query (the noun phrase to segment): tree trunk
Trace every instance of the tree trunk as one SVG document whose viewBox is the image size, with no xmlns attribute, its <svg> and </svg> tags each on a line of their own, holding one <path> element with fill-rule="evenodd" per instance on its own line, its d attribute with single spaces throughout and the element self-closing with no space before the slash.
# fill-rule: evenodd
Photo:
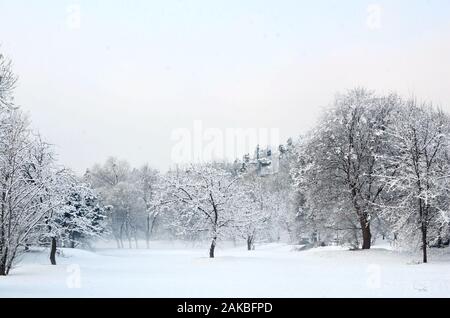
<svg viewBox="0 0 450 318">
<path fill-rule="evenodd" d="M 119 234 L 120 248 L 124 248 L 123 235 L 124 227 L 124 223 L 122 223 L 120 227 Z"/>
<path fill-rule="evenodd" d="M 147 221 L 146 238 L 146 246 L 148 250 L 150 246 L 150 215 L 148 212 L 147 217 Z"/>
<path fill-rule="evenodd" d="M 57 244 L 56 237 L 52 237 L 51 242 L 50 260 L 52 265 L 56 265 L 56 258 Z"/>
<path fill-rule="evenodd" d="M 6 263 L 5 265 L 1 259 L 0 261 L 0 276 L 6 276 Z"/>
<path fill-rule="evenodd" d="M 423 263 L 427 263 L 427 219 L 429 208 L 429 206 L 425 204 L 424 203 L 422 199 L 419 199 L 419 212 L 421 224 L 422 240 Z M 420 182 L 419 184 L 419 189 L 421 192 Z"/>
<path fill-rule="evenodd" d="M 214 237 L 211 243 L 209 254 L 210 258 L 214 258 L 214 254 L 216 243 L 216 241 L 217 237 Z"/>
<path fill-rule="evenodd" d="M 422 233 L 422 245 L 423 259 L 423 263 L 427 263 L 427 227 L 424 221 L 422 221 L 421 229 Z"/>
<path fill-rule="evenodd" d="M 0 260 L 0 276 L 6 276 L 7 274 L 7 266 L 6 262 L 7 262 L 8 249 L 9 248 L 5 247 L 3 253 L 4 251 L 4 255 Z"/>
<path fill-rule="evenodd" d="M 72 232 L 70 236 L 71 236 L 70 248 L 71 247 L 73 250 L 76 246 L 76 241 L 77 235 L 76 237 L 76 232 Z"/>
<path fill-rule="evenodd" d="M 151 220 L 151 226 L 149 222 L 148 226 L 147 243 L 147 248 L 148 248 L 150 243 L 150 239 L 153 233 L 157 219 L 158 214 L 153 214 Z M 147 221 L 150 222 L 150 219 Z"/>
<path fill-rule="evenodd" d="M 362 245 L 362 249 L 370 249 L 371 245 L 371 238 L 370 223 L 364 218 L 362 218 L 360 224 L 361 222 L 362 234 L 363 241 Z"/>
<path fill-rule="evenodd" d="M 248 236 L 247 241 L 247 245 L 248 251 L 250 251 L 254 249 L 253 240 L 253 236 L 249 235 L 251 236 Z"/>
</svg>

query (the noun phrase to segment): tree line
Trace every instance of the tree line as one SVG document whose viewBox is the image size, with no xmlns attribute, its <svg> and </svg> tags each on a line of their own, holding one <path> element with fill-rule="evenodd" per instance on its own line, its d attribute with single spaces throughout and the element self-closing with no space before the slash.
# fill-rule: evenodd
<svg viewBox="0 0 450 318">
<path fill-rule="evenodd" d="M 238 162 L 232 163 L 215 162 L 187 165 L 161 173 L 146 165 L 138 169 L 132 169 L 127 162 L 111 157 L 103 165 L 96 165 L 86 172 L 86 177 L 98 192 L 111 212 L 107 222 L 118 248 L 138 248 L 139 238 L 146 237 L 146 247 L 150 247 L 150 240 L 155 238 L 194 241 L 210 240 L 209 256 L 213 258 L 217 240 L 228 240 L 232 241 L 245 240 L 250 251 L 254 248 L 255 239 L 270 241 L 278 240 L 282 230 L 288 223 L 282 206 L 288 202 L 282 194 L 283 189 L 287 191 L 288 183 L 283 183 L 279 190 L 273 188 L 275 180 L 280 175 L 273 175 L 263 178 L 256 174 L 257 163 L 252 163 L 247 167 Z"/>
<path fill-rule="evenodd" d="M 124 232 L 127 237 L 135 236 L 140 224 L 146 224 L 146 236 L 148 240 L 156 223 L 173 237 L 191 240 L 210 239 L 210 257 L 213 257 L 218 239 L 234 240 L 245 238 L 249 249 L 253 248 L 255 240 L 277 241 L 282 233 L 287 233 L 289 241 L 314 245 L 339 244 L 368 250 L 377 238 L 387 239 L 393 244 L 422 248 L 423 262 L 427 262 L 427 247 L 448 247 L 450 238 L 449 221 L 449 152 L 450 123 L 448 114 L 428 103 L 420 103 L 415 99 L 404 99 L 396 94 L 378 95 L 366 89 L 358 88 L 336 96 L 333 106 L 326 109 L 313 129 L 294 140 L 290 140 L 275 151 L 257 149 L 254 155 L 248 154 L 233 163 L 213 162 L 189 165 L 160 174 L 146 166 L 139 170 L 130 170 L 125 162 L 112 158 L 102 166 L 96 166 L 89 172 L 103 190 L 107 190 L 103 196 L 111 198 L 110 204 L 114 206 L 114 200 L 136 204 L 140 200 L 127 196 L 140 193 L 142 207 L 133 208 L 132 204 L 123 205 L 119 216 L 112 220 L 115 235 L 119 247 L 123 247 L 122 238 Z M 271 151 L 271 159 L 277 159 L 277 173 L 262 175 L 258 173 L 262 164 L 272 164 L 259 152 Z M 146 216 L 139 220 L 139 211 L 147 211 Z M 124 180 L 129 180 L 128 190 L 124 190 Z"/>
<path fill-rule="evenodd" d="M 232 162 L 207 162 L 175 167 L 166 172 L 160 172 L 148 165 L 133 169 L 127 161 L 111 157 L 105 163 L 94 165 L 81 177 L 56 162 L 54 148 L 32 130 L 28 119 L 14 102 L 13 93 L 17 78 L 11 70 L 11 62 L 0 54 L 0 275 L 7 275 L 20 254 L 33 246 L 49 246 L 51 263 L 56 264 L 57 247 L 73 247 L 87 245 L 93 237 L 114 238 L 118 248 L 138 248 L 140 239 L 145 238 L 147 248 L 151 247 L 151 240 L 157 238 L 209 242 L 209 256 L 214 257 L 218 241 L 245 241 L 249 251 L 255 248 L 255 242 L 275 242 L 281 239 L 312 246 L 332 244 L 347 245 L 368 250 L 376 239 L 382 237 L 396 244 L 419 246 L 423 254 L 423 262 L 427 262 L 427 248 L 448 246 L 450 237 L 449 220 L 449 115 L 430 104 L 402 98 L 396 94 L 379 95 L 365 89 L 357 88 L 336 96 L 333 106 L 326 109 L 313 129 L 275 149 L 257 147 L 254 154 L 248 154 Z M 277 165 L 271 174 L 260 173 L 266 165 Z"/>
<path fill-rule="evenodd" d="M 355 89 L 337 96 L 333 107 L 324 112 L 318 124 L 299 144 L 298 163 L 293 172 L 295 184 L 305 197 L 305 203 L 300 207 L 299 212 L 312 232 L 323 235 L 322 240 L 330 240 L 338 232 L 356 247 L 369 249 L 376 236 L 389 236 L 392 241 L 419 245 L 423 252 L 423 262 L 427 262 L 427 246 L 441 247 L 449 245 L 449 150 L 450 124 L 448 114 L 428 103 L 420 103 L 415 99 L 404 99 L 395 94 L 381 96 L 364 89 Z"/>
<path fill-rule="evenodd" d="M 0 276 L 8 275 L 18 257 L 32 246 L 49 246 L 51 263 L 56 264 L 57 245 L 73 247 L 92 237 L 101 235 L 107 231 L 105 224 L 106 214 L 97 194 L 90 185 L 71 171 L 57 163 L 53 147 L 42 139 L 40 135 L 31 129 L 29 120 L 20 109 L 14 103 L 13 92 L 17 79 L 11 69 L 11 62 L 0 54 Z"/>
</svg>

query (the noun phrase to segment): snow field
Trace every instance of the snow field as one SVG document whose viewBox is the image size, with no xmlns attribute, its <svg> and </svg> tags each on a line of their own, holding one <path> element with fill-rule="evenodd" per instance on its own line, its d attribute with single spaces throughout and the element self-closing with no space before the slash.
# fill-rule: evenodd
<svg viewBox="0 0 450 318">
<path fill-rule="evenodd" d="M 25 255 L 22 261 L 8 277 L 0 277 L 0 297 L 179 297 L 183 298 L 204 297 L 241 297 L 245 298 L 292 297 L 450 297 L 450 254 L 446 252 L 432 253 L 431 264 L 417 264 L 421 254 L 414 255 L 397 252 L 381 247 L 366 251 L 352 251 L 339 247 L 326 247 L 297 252 L 295 245 L 273 244 L 258 245 L 254 251 L 247 251 L 244 246 L 234 247 L 218 245 L 216 259 L 207 258 L 207 245 L 195 247 L 164 242 L 153 242 L 151 249 L 119 249 L 100 247 L 94 252 L 75 249 L 63 249 L 56 266 L 49 265 L 47 251 L 35 250 Z"/>
</svg>

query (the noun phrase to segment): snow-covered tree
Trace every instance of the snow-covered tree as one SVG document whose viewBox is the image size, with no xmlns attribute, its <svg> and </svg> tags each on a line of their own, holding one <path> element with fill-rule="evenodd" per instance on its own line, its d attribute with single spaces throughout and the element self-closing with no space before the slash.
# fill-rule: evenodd
<svg viewBox="0 0 450 318">
<path fill-rule="evenodd" d="M 106 192 L 102 192 L 102 197 L 110 207 L 109 212 L 109 219 L 112 233 L 115 238 L 119 248 L 124 248 L 124 237 L 128 240 L 128 248 L 132 248 L 132 241 L 134 240 L 136 248 L 138 245 L 138 231 L 143 229 L 145 223 L 146 217 L 145 207 L 138 190 L 133 183 L 126 182 L 121 182 L 111 188 Z"/>
<path fill-rule="evenodd" d="M 73 248 L 82 240 L 88 238 L 98 237 L 105 232 L 105 209 L 102 205 L 98 196 L 92 188 L 87 184 L 82 183 L 77 181 L 70 187 L 68 196 L 67 196 L 65 205 L 63 207 L 64 212 L 60 221 L 69 241 L 72 248 Z"/>
<path fill-rule="evenodd" d="M 258 222 L 257 219 L 264 220 L 264 226 L 258 225 L 260 237 L 270 241 L 282 239 L 280 237 L 287 233 L 291 241 L 297 241 L 299 233 L 299 226 L 297 218 L 297 214 L 299 202 L 301 195 L 298 188 L 293 188 L 293 179 L 291 175 L 291 171 L 296 163 L 297 150 L 294 142 L 290 137 L 286 144 L 280 145 L 277 151 L 273 151 L 270 147 L 266 148 L 256 147 L 254 156 L 245 155 L 242 160 L 236 160 L 233 165 L 234 175 L 243 175 L 243 179 L 239 184 L 247 187 L 247 190 L 242 191 L 249 193 L 248 188 L 252 189 L 253 193 L 253 200 L 258 196 L 259 206 L 264 208 L 254 215 L 255 226 Z M 244 205 L 239 210 L 244 209 L 248 209 L 250 205 Z M 259 188 L 260 193 L 256 195 L 256 188 Z"/>
<path fill-rule="evenodd" d="M 27 249 L 29 245 L 34 243 L 39 244 L 43 241 L 51 241 L 51 261 L 55 264 L 56 241 L 66 233 L 73 238 L 74 234 L 86 236 L 94 230 L 100 228 L 100 219 L 92 215 L 98 215 L 96 198 L 90 188 L 77 181 L 75 176 L 66 169 L 57 165 L 54 152 L 52 146 L 42 140 L 41 136 L 30 129 L 30 123 L 19 108 L 13 105 L 13 90 L 17 79 L 11 69 L 11 62 L 7 60 L 0 53 L 0 275 L 7 275 L 13 266 L 17 257 Z M 74 205 L 74 191 L 81 195 L 80 202 Z M 83 211 L 79 208 L 83 206 Z"/>
<path fill-rule="evenodd" d="M 396 96 L 379 97 L 363 89 L 356 89 L 337 97 L 334 106 L 324 114 L 316 128 L 311 133 L 301 155 L 308 156 L 302 173 L 297 175 L 297 181 L 304 185 L 310 204 L 310 212 L 323 214 L 318 218 L 328 221 L 330 227 L 336 231 L 349 229 L 352 233 L 356 230 L 361 231 L 362 243 L 362 249 L 368 249 L 371 245 L 372 235 L 370 225 L 374 215 L 377 211 L 375 204 L 384 190 L 383 186 L 376 177 L 381 167 L 376 157 L 383 154 L 385 144 L 383 130 L 392 123 L 392 110 L 398 101 Z"/>
<path fill-rule="evenodd" d="M 5 57 L 1 52 L 0 55 L 0 109 L 11 108 L 13 105 L 13 91 L 15 87 L 17 81 L 17 77 L 14 73 L 11 66 L 11 61 Z"/>
<path fill-rule="evenodd" d="M 119 160 L 114 157 L 109 157 L 103 165 L 97 164 L 91 169 L 86 172 L 86 178 L 91 182 L 94 187 L 99 188 L 106 188 L 113 187 L 121 182 L 125 182 L 129 179 L 131 171 L 130 166 L 127 161 Z"/>
<path fill-rule="evenodd" d="M 253 172 L 242 176 L 236 186 L 237 196 L 235 203 L 236 215 L 235 223 L 238 230 L 241 235 L 246 241 L 248 250 L 253 250 L 255 247 L 255 240 L 259 237 L 267 236 L 268 232 L 270 231 L 271 219 L 275 215 L 274 211 L 276 207 L 272 199 L 274 198 L 268 185 L 268 179 L 261 177 Z"/>
<path fill-rule="evenodd" d="M 128 241 L 128 246 L 132 248 L 132 241 L 134 240 L 136 248 L 138 244 L 138 235 L 139 229 L 143 231 L 147 213 L 144 199 L 142 195 L 142 186 L 133 181 L 131 168 L 127 162 L 111 157 L 102 165 L 96 165 L 86 173 L 86 177 L 100 195 L 104 204 L 108 206 L 107 220 L 111 229 L 112 234 L 116 241 L 119 248 L 124 248 L 124 236 Z"/>
<path fill-rule="evenodd" d="M 407 241 L 413 241 L 418 237 L 421 244 L 423 253 L 423 262 L 427 263 L 427 247 L 430 243 L 441 244 L 443 237 L 448 236 L 450 193 L 450 159 L 449 155 L 450 137 L 450 116 L 430 105 L 420 105 L 414 100 L 410 100 L 398 109 L 395 125 L 390 125 L 384 133 L 389 137 L 391 152 L 380 157 L 380 161 L 383 162 L 384 172 L 381 178 L 388 188 L 391 199 L 383 208 L 385 212 L 384 215 L 395 232 L 401 232 Z"/>
<path fill-rule="evenodd" d="M 148 165 L 145 165 L 138 169 L 133 170 L 132 176 L 132 180 L 135 184 L 141 198 L 145 206 L 146 218 L 145 235 L 147 247 L 149 249 L 150 239 L 159 217 L 161 209 L 160 188 L 160 179 L 159 172 Z"/>
<path fill-rule="evenodd" d="M 54 202 L 53 207 L 45 216 L 43 221 L 37 229 L 37 233 L 40 245 L 50 241 L 50 260 L 53 265 L 56 265 L 56 252 L 58 244 L 62 246 L 69 246 L 73 248 L 83 241 L 98 237 L 105 233 L 105 209 L 102 205 L 98 196 L 92 188 L 87 184 L 78 179 L 74 174 L 65 168 L 62 168 L 57 171 L 55 171 L 51 186 L 47 194 L 43 200 L 51 200 Z"/>
<path fill-rule="evenodd" d="M 64 202 L 64 192 L 62 187 L 66 169 L 59 170 L 54 159 L 52 150 L 50 145 L 45 142 L 38 135 L 29 157 L 33 159 L 33 163 L 26 166 L 25 173 L 29 180 L 46 180 L 42 191 L 37 199 L 41 206 L 49 207 L 41 221 L 39 222 L 30 234 L 30 238 L 25 242 L 39 242 L 42 238 L 47 237 L 51 242 L 51 246 L 50 259 L 52 263 L 56 264 L 55 255 L 56 251 L 57 229 L 52 223 L 54 212 L 60 210 Z"/>
<path fill-rule="evenodd" d="M 233 175 L 218 164 L 194 164 L 185 170 L 170 174 L 165 181 L 169 184 L 167 188 L 169 192 L 168 198 L 181 209 L 178 210 L 173 224 L 183 235 L 187 232 L 201 233 L 205 233 L 210 237 L 211 241 L 209 252 L 209 256 L 213 259 L 217 240 L 227 235 L 227 230 L 231 229 L 236 219 L 237 211 L 233 208 L 234 200 L 239 193 L 235 190 L 237 180 Z"/>
<path fill-rule="evenodd" d="M 11 109 L 0 113 L 0 249 L 0 275 L 7 275 L 12 267 L 17 256 L 23 252 L 23 248 L 31 234 L 51 209 L 59 203 L 48 198 L 53 179 L 53 155 L 50 150 L 33 135 L 29 127 L 28 121 L 18 109 Z"/>
</svg>

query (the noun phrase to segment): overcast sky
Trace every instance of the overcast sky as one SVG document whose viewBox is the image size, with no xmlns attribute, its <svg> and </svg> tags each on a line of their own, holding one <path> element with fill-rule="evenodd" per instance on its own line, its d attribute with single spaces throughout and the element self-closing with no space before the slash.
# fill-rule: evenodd
<svg viewBox="0 0 450 318">
<path fill-rule="evenodd" d="M 336 92 L 357 86 L 364 86 L 382 93 L 393 90 L 407 96 L 413 94 L 420 98 L 430 100 L 450 111 L 450 0 L 328 1 L 248 1 L 216 0 L 194 1 L 98 1 L 0 0 L 0 50 L 14 60 L 14 68 L 20 79 L 16 94 L 16 102 L 29 113 L 35 127 L 50 141 L 56 145 L 61 161 L 79 172 L 111 155 L 127 159 L 135 166 L 147 162 L 163 170 L 171 164 L 172 132 L 178 128 L 193 128 L 194 120 L 202 120 L 204 127 L 278 128 L 282 139 L 299 134 L 312 126 L 321 108 L 329 104 Z"/>
</svg>

